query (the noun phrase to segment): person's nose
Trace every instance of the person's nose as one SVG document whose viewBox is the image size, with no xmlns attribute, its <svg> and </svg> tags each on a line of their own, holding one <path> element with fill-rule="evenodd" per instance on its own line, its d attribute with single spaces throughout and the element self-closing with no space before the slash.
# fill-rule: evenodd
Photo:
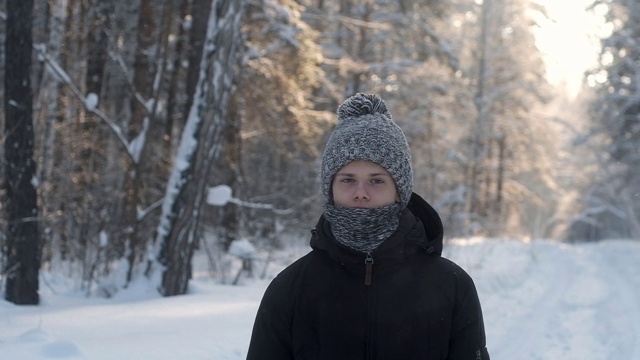
<svg viewBox="0 0 640 360">
<path fill-rule="evenodd" d="M 369 195 L 365 183 L 360 182 L 356 184 L 356 185 L 354 193 L 354 199 L 357 200 L 367 200 L 369 199 Z"/>
</svg>

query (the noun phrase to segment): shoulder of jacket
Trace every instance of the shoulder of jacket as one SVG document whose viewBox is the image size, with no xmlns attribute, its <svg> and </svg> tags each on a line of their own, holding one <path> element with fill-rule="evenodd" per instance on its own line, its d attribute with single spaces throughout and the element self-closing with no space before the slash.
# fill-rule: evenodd
<svg viewBox="0 0 640 360">
<path fill-rule="evenodd" d="M 447 258 L 443 257 L 434 258 L 434 260 L 440 264 L 441 271 L 443 271 L 447 274 L 455 277 L 465 282 L 473 282 L 472 278 L 466 270 L 462 267 L 453 261 Z"/>
<path fill-rule="evenodd" d="M 288 282 L 295 281 L 304 271 L 314 260 L 318 255 L 318 250 L 313 250 L 297 259 L 287 266 L 281 271 L 273 278 L 272 282 Z"/>
</svg>

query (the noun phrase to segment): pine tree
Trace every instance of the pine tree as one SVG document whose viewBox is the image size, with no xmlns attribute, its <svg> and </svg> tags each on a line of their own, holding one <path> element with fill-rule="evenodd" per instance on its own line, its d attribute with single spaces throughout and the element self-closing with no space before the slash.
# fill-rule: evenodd
<svg viewBox="0 0 640 360">
<path fill-rule="evenodd" d="M 640 11 L 640 2 L 629 0 L 616 0 L 609 2 L 607 20 L 612 26 L 612 33 L 602 41 L 602 49 L 599 67 L 590 78 L 596 81 L 596 98 L 590 107 L 592 124 L 591 137 L 592 143 L 600 146 L 601 156 L 600 168 L 591 185 L 583 195 L 585 209 L 575 220 L 567 237 L 573 239 L 599 239 L 617 237 L 640 238 L 640 166 L 640 81 Z"/>
</svg>

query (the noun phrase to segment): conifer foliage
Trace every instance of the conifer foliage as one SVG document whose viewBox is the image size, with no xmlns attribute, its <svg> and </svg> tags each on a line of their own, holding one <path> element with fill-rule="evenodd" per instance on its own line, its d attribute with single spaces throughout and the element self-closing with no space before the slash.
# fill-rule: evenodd
<svg viewBox="0 0 640 360">
<path fill-rule="evenodd" d="M 557 233 L 559 201 L 567 196 L 557 182 L 562 140 L 542 110 L 554 95 L 545 80 L 544 64 L 535 44 L 533 14 L 544 14 L 534 0 L 337 0 L 143 0 L 135 1 L 23 0 L 0 2 L 1 44 L 0 61 L 4 107 L 0 117 L 4 125 L 0 235 L 0 283 L 4 297 L 18 303 L 38 303 L 38 269 L 61 270 L 73 276 L 85 294 L 109 297 L 138 280 L 149 282 L 165 297 L 187 292 L 195 254 L 204 254 L 211 274 L 223 280 L 230 270 L 229 251 L 235 241 L 251 245 L 257 255 L 241 259 L 243 271 L 256 276 L 269 266 L 274 249 L 294 240 L 304 245 L 324 206 L 318 183 L 319 161 L 327 136 L 336 123 L 336 107 L 355 92 L 380 94 L 407 137 L 412 153 L 415 189 L 437 208 L 450 236 L 503 236 L 529 238 Z M 631 0 L 615 0 L 611 8 L 616 30 L 605 44 L 603 71 L 607 76 L 593 111 L 594 127 L 606 142 L 607 163 L 587 197 L 600 200 L 585 205 L 583 216 L 608 208 L 608 228 L 623 222 L 626 235 L 637 234 L 638 189 L 627 185 L 640 183 L 638 145 L 638 27 L 640 12 Z M 230 189 L 234 200 L 216 207 L 206 202 L 208 189 L 220 185 Z M 575 225 L 574 233 L 585 233 L 585 228 Z"/>
<path fill-rule="evenodd" d="M 594 180 L 583 189 L 582 210 L 573 222 L 568 235 L 569 239 L 584 239 L 597 240 L 605 238 L 640 238 L 640 165 L 640 94 L 640 14 L 640 3 L 632 0 L 613 0 L 605 2 L 608 9 L 607 20 L 612 30 L 609 36 L 602 40 L 602 50 L 598 69 L 594 70 L 589 77 L 595 88 L 595 97 L 590 107 L 590 119 L 589 143 L 597 153 L 598 168 L 592 174 Z"/>
</svg>

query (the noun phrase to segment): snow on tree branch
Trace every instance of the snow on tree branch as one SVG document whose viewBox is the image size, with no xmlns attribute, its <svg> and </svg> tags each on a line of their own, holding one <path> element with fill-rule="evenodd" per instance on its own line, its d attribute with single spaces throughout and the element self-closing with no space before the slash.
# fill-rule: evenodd
<svg viewBox="0 0 640 360">
<path fill-rule="evenodd" d="M 47 64 L 49 69 L 54 76 L 68 87 L 73 93 L 84 105 L 87 111 L 97 116 L 104 121 L 116 136 L 119 141 L 123 146 L 127 154 L 134 163 L 138 163 L 140 159 L 140 152 L 142 142 L 146 137 L 146 132 L 148 128 L 148 119 L 145 118 L 145 126 L 141 132 L 131 143 L 127 140 L 119 126 L 97 107 L 99 100 L 98 96 L 94 93 L 89 93 L 86 97 L 74 83 L 66 71 L 53 59 L 49 55 L 46 51 L 46 46 L 43 44 L 35 44 L 33 46 L 37 53 L 39 59 Z M 140 100 L 144 103 L 143 99 L 138 99 Z"/>
</svg>

